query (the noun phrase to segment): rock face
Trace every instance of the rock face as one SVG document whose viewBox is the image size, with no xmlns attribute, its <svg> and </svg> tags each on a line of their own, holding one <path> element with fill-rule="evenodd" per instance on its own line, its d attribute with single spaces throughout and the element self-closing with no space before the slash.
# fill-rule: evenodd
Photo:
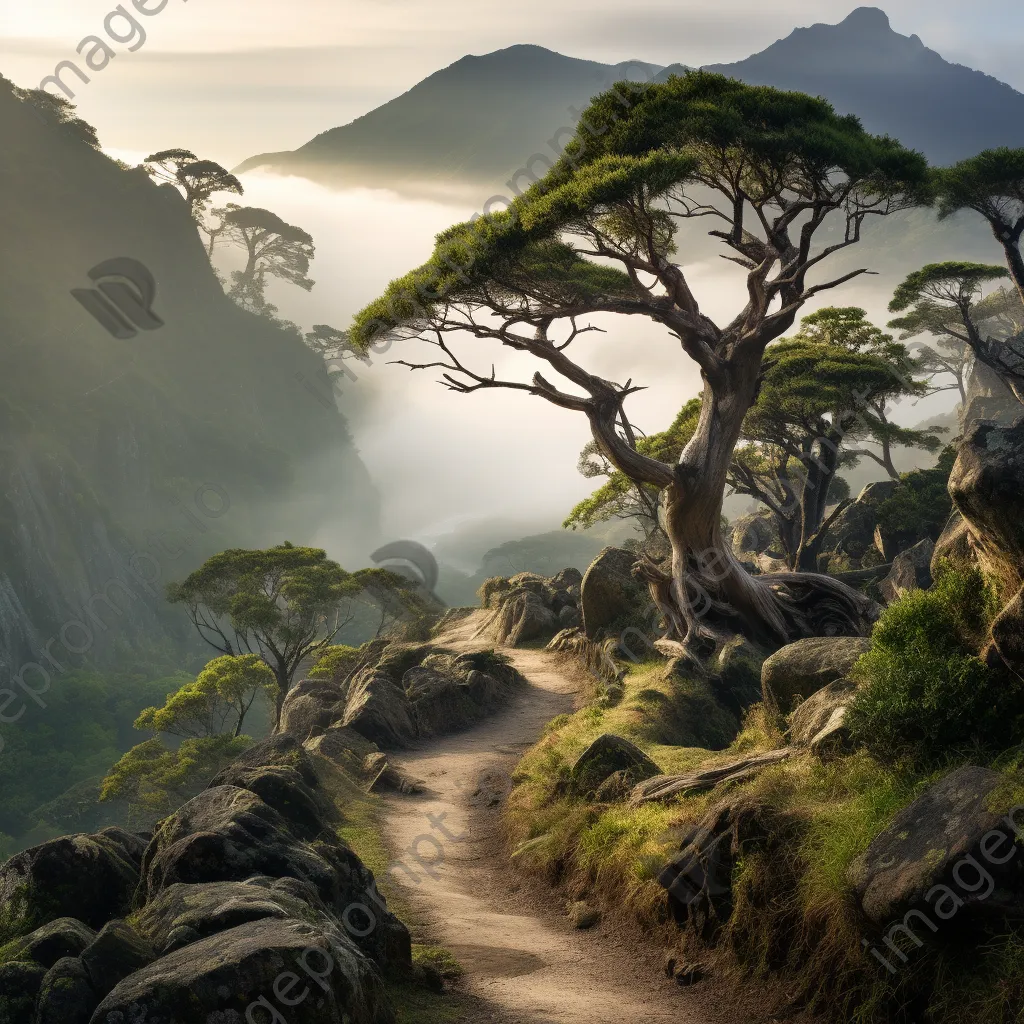
<svg viewBox="0 0 1024 1024">
<path fill-rule="evenodd" d="M 948 940 L 969 921 L 1019 919 L 1024 910 L 1024 854 L 1016 844 L 1019 828 L 1024 826 L 1024 808 L 1012 808 L 995 796 L 1002 777 L 986 768 L 967 766 L 954 771 L 930 787 L 898 815 L 850 868 L 849 879 L 866 919 L 883 928 L 907 924 L 920 939 Z M 956 915 L 956 924 L 948 923 Z"/>
<path fill-rule="evenodd" d="M 621 548 L 605 548 L 588 569 L 582 580 L 580 602 L 584 631 L 589 639 L 597 639 L 605 629 L 618 621 L 636 617 L 651 603 L 648 586 L 631 574 L 638 557 Z"/>
<path fill-rule="evenodd" d="M 59 838 L 29 849 L 8 860 L 0 869 L 0 905 L 19 922 L 18 930 L 25 932 L 60 917 L 74 917 L 96 930 L 109 919 L 127 913 L 139 876 L 139 863 L 122 838 L 123 829 L 108 829 L 94 835 L 76 835 Z"/>
<path fill-rule="evenodd" d="M 879 584 L 879 589 L 886 602 L 891 603 L 913 589 L 928 589 L 932 583 L 931 566 L 935 545 L 930 539 L 924 539 L 894 558 L 891 571 Z"/>
<path fill-rule="evenodd" d="M 846 677 L 859 657 L 870 648 L 869 638 L 829 637 L 803 639 L 784 647 L 766 659 L 762 667 L 761 679 L 763 698 L 785 712 L 793 708 L 797 696 L 808 698 L 826 685 Z"/>
<path fill-rule="evenodd" d="M 480 592 L 485 607 L 494 609 L 495 613 L 489 628 L 496 641 L 500 644 L 513 647 L 530 641 L 551 637 L 560 629 L 577 624 L 579 616 L 579 599 L 582 576 L 577 570 L 568 568 L 548 579 L 533 573 L 520 573 L 508 578 L 495 577 L 486 581 Z"/>
<path fill-rule="evenodd" d="M 863 501 L 859 498 L 841 512 L 829 529 L 822 545 L 822 551 L 844 554 L 855 560 L 862 558 L 873 545 L 877 516 L 877 504 L 873 501 Z"/>
<path fill-rule="evenodd" d="M 342 717 L 346 690 L 329 681 L 307 679 L 295 684 L 285 697 L 281 713 L 280 731 L 291 734 L 303 740 L 324 733 L 336 719 Z"/>
<path fill-rule="evenodd" d="M 661 770 L 656 763 L 630 741 L 612 734 L 603 734 L 595 740 L 579 757 L 572 767 L 570 775 L 570 789 L 579 796 L 586 796 L 597 791 L 603 782 L 614 774 L 625 773 L 621 780 L 631 786 L 644 780 L 660 774 Z"/>
<path fill-rule="evenodd" d="M 949 492 L 966 525 L 966 535 L 957 546 L 969 562 L 977 562 L 986 574 L 1001 582 L 1007 602 L 993 623 L 991 641 L 982 656 L 993 665 L 1003 660 L 1012 671 L 1019 672 L 1024 666 L 1024 570 L 1024 488 L 1024 420 L 1012 427 L 999 427 L 994 422 L 978 422 L 965 436 L 950 477 Z M 944 535 L 937 547 L 949 553 L 953 539 Z"/>
<path fill-rule="evenodd" d="M 243 924 L 174 951 L 125 979 L 102 1000 L 93 1017 L 96 1022 L 246 1020 L 274 1019 L 268 1005 L 293 1024 L 391 1024 L 396 1019 L 376 969 L 340 930 L 326 922 L 314 924 L 298 920 L 263 920 Z"/>
<path fill-rule="evenodd" d="M 366 667 L 352 679 L 341 724 L 359 733 L 382 747 L 405 747 L 417 734 L 410 704 L 405 692 L 392 676 L 382 669 Z"/>
</svg>

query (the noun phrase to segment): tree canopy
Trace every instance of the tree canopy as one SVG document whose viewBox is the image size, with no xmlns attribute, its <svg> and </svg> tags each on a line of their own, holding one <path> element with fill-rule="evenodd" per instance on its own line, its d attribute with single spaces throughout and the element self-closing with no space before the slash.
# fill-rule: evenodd
<svg viewBox="0 0 1024 1024">
<path fill-rule="evenodd" d="M 890 311 L 905 314 L 889 323 L 909 337 L 926 332 L 948 340 L 947 348 L 957 344 L 965 346 L 974 357 L 994 370 L 1007 385 L 1020 402 L 1024 402 L 1024 345 L 1019 336 L 1024 310 L 1017 294 L 997 291 L 984 295 L 985 286 L 1010 276 L 1005 267 L 971 262 L 949 261 L 927 265 L 909 275 L 897 288 L 889 305 Z"/>
<path fill-rule="evenodd" d="M 201 224 L 201 217 L 211 196 L 222 191 L 242 195 L 245 191 L 240 181 L 224 167 L 214 161 L 199 158 L 187 149 L 168 149 L 147 156 L 143 167 L 155 180 L 171 184 L 181 189 L 189 206 L 190 215 Z M 214 242 L 211 235 L 211 249 Z"/>
<path fill-rule="evenodd" d="M 853 116 L 839 116 L 825 100 L 743 83 L 707 72 L 692 72 L 653 84 L 622 83 L 592 102 L 556 166 L 507 208 L 441 232 L 431 260 L 393 283 L 355 318 L 351 339 L 364 349 L 384 334 L 420 339 L 438 351 L 435 357 L 399 360 L 411 369 L 438 368 L 445 386 L 464 394 L 497 387 L 518 390 L 587 416 L 597 452 L 633 482 L 659 489 L 669 537 L 676 554 L 672 576 L 650 570 L 648 579 L 674 636 L 713 644 L 714 627 L 691 608 L 683 575 L 693 576 L 703 592 L 714 594 L 724 622 L 736 614 L 784 639 L 818 629 L 804 611 L 812 602 L 790 600 L 733 564 L 726 579 L 703 578 L 690 557 L 696 550 L 723 549 L 719 522 L 726 477 L 745 414 L 756 398 L 766 346 L 786 332 L 807 300 L 867 272 L 865 268 L 818 279 L 827 258 L 859 242 L 866 220 L 928 201 L 930 184 L 925 159 L 891 139 L 871 136 Z M 699 366 L 705 394 L 695 432 L 673 464 L 639 450 L 624 404 L 640 385 L 610 381 L 583 368 L 580 338 L 597 329 L 587 318 L 595 314 L 638 315 L 661 325 Z M 739 309 L 728 323 L 718 324 L 703 311 L 678 253 L 687 229 L 700 225 L 724 246 L 724 257 L 742 269 Z M 541 367 L 529 380 L 498 378 L 495 368 L 475 368 L 454 349 L 457 337 L 489 340 L 534 358 Z M 860 630 L 861 598 L 836 585 L 828 593 L 829 629 Z M 784 587 L 824 587 L 820 580 L 788 580 Z M 818 246 L 816 234 L 833 217 L 838 223 Z"/>
<path fill-rule="evenodd" d="M 423 602 L 403 576 L 378 568 L 350 573 L 328 558 L 324 550 L 287 544 L 264 550 L 231 549 L 212 557 L 183 581 L 168 586 L 168 600 L 185 606 L 190 619 L 202 638 L 223 655 L 256 654 L 268 664 L 276 679 L 278 713 L 300 663 L 331 646 L 339 632 L 354 619 L 354 602 L 363 595 L 385 609 L 380 624 L 411 609 L 420 610 Z"/>
</svg>

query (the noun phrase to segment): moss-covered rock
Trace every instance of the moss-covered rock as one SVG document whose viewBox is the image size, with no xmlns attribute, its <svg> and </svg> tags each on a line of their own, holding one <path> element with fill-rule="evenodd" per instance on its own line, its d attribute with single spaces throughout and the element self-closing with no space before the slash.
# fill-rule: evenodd
<svg viewBox="0 0 1024 1024">
<path fill-rule="evenodd" d="M 594 740 L 572 766 L 569 779 L 570 790 L 576 795 L 583 797 L 594 794 L 605 780 L 616 772 L 627 771 L 635 783 L 660 774 L 661 770 L 657 764 L 633 743 L 619 736 L 606 733 Z"/>
</svg>

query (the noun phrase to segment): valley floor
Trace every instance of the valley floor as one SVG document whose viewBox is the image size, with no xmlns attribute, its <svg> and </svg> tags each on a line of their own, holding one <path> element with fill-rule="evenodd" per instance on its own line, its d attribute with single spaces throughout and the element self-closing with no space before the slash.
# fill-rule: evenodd
<svg viewBox="0 0 1024 1024">
<path fill-rule="evenodd" d="M 557 656 L 542 650 L 504 650 L 529 684 L 506 709 L 468 732 L 438 740 L 396 759 L 404 770 L 427 783 L 426 794 L 387 798 L 384 826 L 393 857 L 386 884 L 402 903 L 416 942 L 441 946 L 453 953 L 466 972 L 459 987 L 471 1004 L 453 1012 L 452 1023 L 492 1021 L 506 1024 L 740 1024 L 756 1019 L 722 1003 L 706 984 L 687 990 L 664 977 L 661 951 L 655 944 L 646 947 L 606 922 L 586 931 L 574 930 L 565 915 L 563 898 L 553 890 L 538 893 L 518 877 L 508 858 L 501 829 L 501 803 L 511 787 L 510 774 L 523 753 L 540 738 L 548 721 L 574 708 L 575 685 L 562 673 Z M 472 638 L 476 616 L 442 639 L 446 646 L 467 649 L 485 646 Z"/>
</svg>

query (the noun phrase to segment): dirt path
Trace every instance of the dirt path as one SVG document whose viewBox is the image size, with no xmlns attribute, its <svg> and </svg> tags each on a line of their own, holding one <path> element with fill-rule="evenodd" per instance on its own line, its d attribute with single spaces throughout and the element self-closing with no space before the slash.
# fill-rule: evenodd
<svg viewBox="0 0 1024 1024">
<path fill-rule="evenodd" d="M 637 950 L 636 944 L 620 940 L 603 924 L 584 932 L 571 929 L 558 904 L 539 909 L 517 881 L 503 851 L 500 833 L 500 801 L 510 785 L 508 774 L 554 716 L 573 710 L 574 690 L 551 654 L 534 650 L 505 651 L 530 684 L 508 707 L 469 732 L 431 742 L 429 746 L 396 759 L 410 774 L 427 782 L 427 794 L 387 799 L 386 832 L 399 861 L 392 867 L 391 880 L 413 912 L 414 940 L 442 945 L 454 952 L 466 971 L 465 989 L 481 1002 L 470 1019 L 515 1024 L 712 1024 L 743 1024 L 734 1010 L 708 1011 L 714 1000 L 706 985 L 685 991 L 664 977 L 658 951 Z M 444 645 L 466 649 L 485 645 L 471 636 L 478 622 L 464 623 L 443 638 Z"/>
</svg>

